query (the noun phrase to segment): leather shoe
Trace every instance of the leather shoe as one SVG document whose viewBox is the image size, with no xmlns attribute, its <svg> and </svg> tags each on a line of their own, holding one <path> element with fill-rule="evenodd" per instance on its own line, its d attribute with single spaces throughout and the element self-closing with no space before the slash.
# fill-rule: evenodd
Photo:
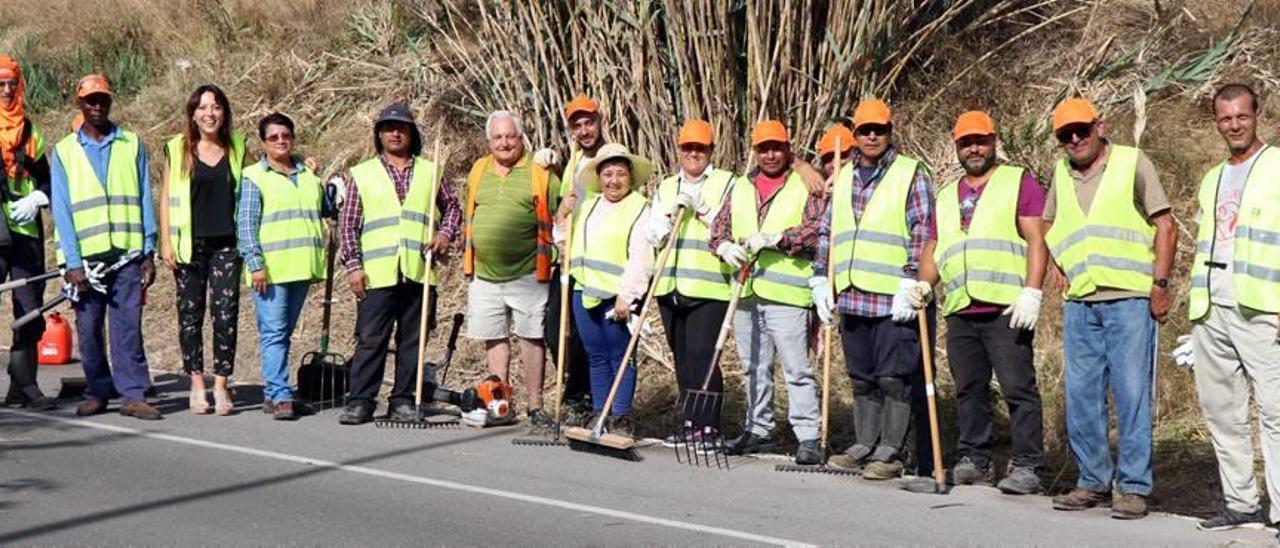
<svg viewBox="0 0 1280 548">
<path fill-rule="evenodd" d="M 93 397 L 89 397 L 77 406 L 76 413 L 77 416 L 90 416 L 100 414 L 106 411 L 106 403 Z"/>
<path fill-rule="evenodd" d="M 159 410 L 144 401 L 125 403 L 120 409 L 120 415 L 129 416 L 143 420 L 159 420 L 163 417 Z"/>
<path fill-rule="evenodd" d="M 350 402 L 339 416 L 339 423 L 343 425 L 359 425 L 372 421 L 372 407 L 368 405 L 358 402 Z"/>
<path fill-rule="evenodd" d="M 275 411 L 273 415 L 273 420 L 286 421 L 292 421 L 296 420 L 300 417 L 295 411 L 294 406 L 294 402 L 289 401 L 280 402 L 275 404 Z"/>
<path fill-rule="evenodd" d="M 391 407 L 387 415 L 388 420 L 396 422 L 412 422 L 420 420 L 417 410 L 414 405 L 405 403 L 400 403 Z"/>
</svg>

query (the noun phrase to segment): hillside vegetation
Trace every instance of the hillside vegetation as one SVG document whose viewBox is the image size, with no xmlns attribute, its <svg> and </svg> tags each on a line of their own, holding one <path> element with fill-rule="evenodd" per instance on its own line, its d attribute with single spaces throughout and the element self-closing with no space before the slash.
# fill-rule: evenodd
<svg viewBox="0 0 1280 548">
<path fill-rule="evenodd" d="M 1165 509 L 1198 513 L 1212 510 L 1219 499 L 1213 454 L 1197 408 L 1192 376 L 1165 357 L 1177 335 L 1188 332 L 1185 301 L 1196 188 L 1201 176 L 1226 150 L 1210 123 L 1208 99 L 1216 85 L 1230 80 L 1250 83 L 1266 98 L 1280 90 L 1280 0 L 1248 2 L 1160 0 L 892 0 L 767 2 L 760 0 L 643 0 L 520 2 L 345 0 L 44 0 L 33 10 L 28 2 L 1 0 L 0 50 L 22 60 L 32 114 L 51 139 L 65 134 L 74 112 L 70 90 L 78 77 L 91 70 L 106 72 L 119 92 L 113 118 L 141 135 L 152 151 L 181 127 L 185 96 L 200 83 L 217 83 L 231 96 L 237 128 L 251 132 L 258 117 L 277 110 L 296 118 L 301 151 L 317 160 L 327 174 L 372 153 L 371 124 L 379 109 L 394 98 L 411 101 L 428 142 L 439 134 L 448 150 L 449 179 L 455 186 L 484 147 L 481 125 L 488 110 L 507 107 L 525 115 L 529 147 L 567 146 L 560 106 L 581 91 L 601 99 L 611 137 L 673 168 L 673 133 L 684 117 L 707 116 L 718 129 L 717 166 L 747 168 L 746 135 L 753 121 L 771 116 L 787 121 L 799 149 L 811 150 L 823 127 L 849 117 L 858 98 L 873 95 L 891 100 L 900 145 L 929 164 L 939 184 L 960 174 L 948 135 L 956 114 L 974 108 L 988 109 L 1001 127 L 1002 157 L 1046 175 L 1058 152 L 1047 127 L 1052 106 L 1064 96 L 1085 95 L 1101 106 L 1115 142 L 1141 145 L 1151 156 L 1172 199 L 1182 236 L 1175 283 L 1181 303 L 1162 332 L 1156 423 L 1156 503 Z M 1037 361 L 1044 400 L 1050 465 L 1048 481 L 1056 491 L 1070 486 L 1074 477 L 1063 424 L 1060 299 L 1050 297 L 1037 334 Z M 675 392 L 665 345 L 656 336 L 647 341 L 637 402 L 647 434 L 664 433 Z M 172 276 L 164 272 L 150 292 L 145 318 L 148 356 L 153 368 L 180 370 Z M 243 296 L 238 381 L 258 378 L 253 305 Z M 351 352 L 355 301 L 340 283 L 334 319 L 337 351 Z M 318 345 L 321 295 L 316 287 L 294 340 L 295 356 Z M 849 438 L 848 381 L 837 375 L 833 444 L 841 449 Z M 463 280 L 455 264 L 445 268 L 441 318 L 463 307 Z M 484 366 L 480 346 L 466 342 L 455 357 L 456 380 L 478 378 Z M 730 419 L 741 417 L 736 360 L 730 358 Z M 944 421 L 952 413 L 945 356 L 940 347 Z M 1263 138 L 1273 137 L 1277 101 L 1263 106 Z M 944 441 L 955 437 L 944 422 Z"/>
</svg>

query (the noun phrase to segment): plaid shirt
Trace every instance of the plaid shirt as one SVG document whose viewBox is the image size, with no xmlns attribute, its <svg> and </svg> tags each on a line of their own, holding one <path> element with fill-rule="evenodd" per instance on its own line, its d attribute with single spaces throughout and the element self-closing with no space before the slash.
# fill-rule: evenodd
<svg viewBox="0 0 1280 548">
<path fill-rule="evenodd" d="M 813 257 L 826 211 L 826 201 L 820 196 L 810 194 L 805 203 L 801 224 L 784 230 L 776 248 L 786 255 L 807 258 Z M 711 224 L 711 233 L 710 246 L 713 251 L 726 241 L 733 241 L 732 230 L 732 207 L 722 206 Z M 767 215 L 778 192 L 766 198 L 756 192 L 758 217 L 758 221 L 762 221 Z M 754 169 L 746 176 L 753 185 L 760 170 Z M 725 205 L 730 205 L 731 198 L 727 197 Z M 727 196 L 733 195 L 731 188 Z"/>
<path fill-rule="evenodd" d="M 908 260 L 902 276 L 914 278 L 918 272 L 921 256 L 927 242 L 936 239 L 936 228 L 934 217 L 934 198 L 931 177 L 924 165 L 920 163 L 915 173 L 906 206 L 906 214 L 910 240 L 908 248 Z M 853 205 L 855 219 L 859 220 L 880 181 L 898 155 L 897 145 L 892 145 L 877 162 L 870 177 L 864 181 L 858 168 L 860 157 L 857 152 L 847 169 L 853 169 L 854 190 Z M 893 295 L 863 292 L 854 287 L 849 287 L 837 297 L 837 308 L 840 313 L 873 318 L 890 316 Z M 814 268 L 815 276 L 825 276 L 830 237 L 830 216 L 824 216 L 818 241 Z"/>
<path fill-rule="evenodd" d="M 363 206 L 355 183 L 348 171 L 341 174 L 346 186 L 339 224 L 339 246 L 343 265 L 349 270 L 361 268 L 362 258 L 360 238 L 363 224 Z M 451 241 L 455 241 L 461 225 L 461 211 L 457 196 L 448 184 L 441 184 L 437 193 L 436 206 L 444 213 L 437 225 L 438 234 L 444 236 Z M 379 158 L 386 169 L 393 183 L 398 198 L 402 204 L 412 179 L 413 162 L 402 171 L 387 162 L 385 156 L 380 155 Z"/>
</svg>

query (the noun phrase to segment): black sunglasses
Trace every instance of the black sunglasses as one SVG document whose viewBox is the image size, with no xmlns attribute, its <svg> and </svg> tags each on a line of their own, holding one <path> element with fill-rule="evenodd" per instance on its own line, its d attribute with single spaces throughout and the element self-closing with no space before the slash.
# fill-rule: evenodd
<svg viewBox="0 0 1280 548">
<path fill-rule="evenodd" d="M 1092 135 L 1095 127 L 1095 123 L 1084 124 L 1086 125 L 1069 126 L 1055 133 L 1058 140 L 1061 144 L 1068 144 L 1078 139 L 1082 141 L 1086 139 Z"/>
<path fill-rule="evenodd" d="M 872 135 L 881 136 L 887 135 L 891 130 L 891 125 L 871 124 L 865 124 L 858 127 L 854 132 L 859 136 L 868 136 Z"/>
</svg>

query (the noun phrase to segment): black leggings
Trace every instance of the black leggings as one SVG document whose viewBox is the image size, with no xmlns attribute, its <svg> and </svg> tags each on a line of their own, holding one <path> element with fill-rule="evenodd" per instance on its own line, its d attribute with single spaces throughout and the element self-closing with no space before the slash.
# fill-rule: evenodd
<svg viewBox="0 0 1280 548">
<path fill-rule="evenodd" d="M 207 299 L 213 326 L 213 373 L 219 376 L 229 376 L 233 373 L 236 350 L 240 287 L 243 264 L 234 237 L 198 238 L 194 240 L 190 263 L 179 264 L 175 274 L 179 323 L 179 339 L 183 360 L 184 373 L 190 374 L 204 374 L 203 340 L 203 328 Z"/>
<path fill-rule="evenodd" d="M 36 385 L 37 365 L 36 345 L 43 335 L 45 327 L 44 318 L 38 318 L 14 333 L 8 368 L 11 392 L 38 393 Z M 42 238 L 34 238 L 13 232 L 11 246 L 0 249 L 0 282 L 27 278 L 44 272 L 44 250 Z M 39 282 L 11 290 L 14 319 L 42 306 L 45 283 Z M 0 223 L 6 222 L 0 215 Z"/>
<path fill-rule="evenodd" d="M 658 298 L 661 316 L 669 345 L 674 355 L 676 375 L 682 398 L 686 389 L 699 390 L 706 379 L 713 355 L 716 339 L 727 310 L 728 303 L 723 301 L 689 298 L 675 293 Z M 723 392 L 723 380 L 720 367 L 717 363 L 712 370 L 708 390 L 712 392 Z M 713 426 L 718 427 L 719 417 L 717 408 L 710 416 L 703 418 Z"/>
</svg>

